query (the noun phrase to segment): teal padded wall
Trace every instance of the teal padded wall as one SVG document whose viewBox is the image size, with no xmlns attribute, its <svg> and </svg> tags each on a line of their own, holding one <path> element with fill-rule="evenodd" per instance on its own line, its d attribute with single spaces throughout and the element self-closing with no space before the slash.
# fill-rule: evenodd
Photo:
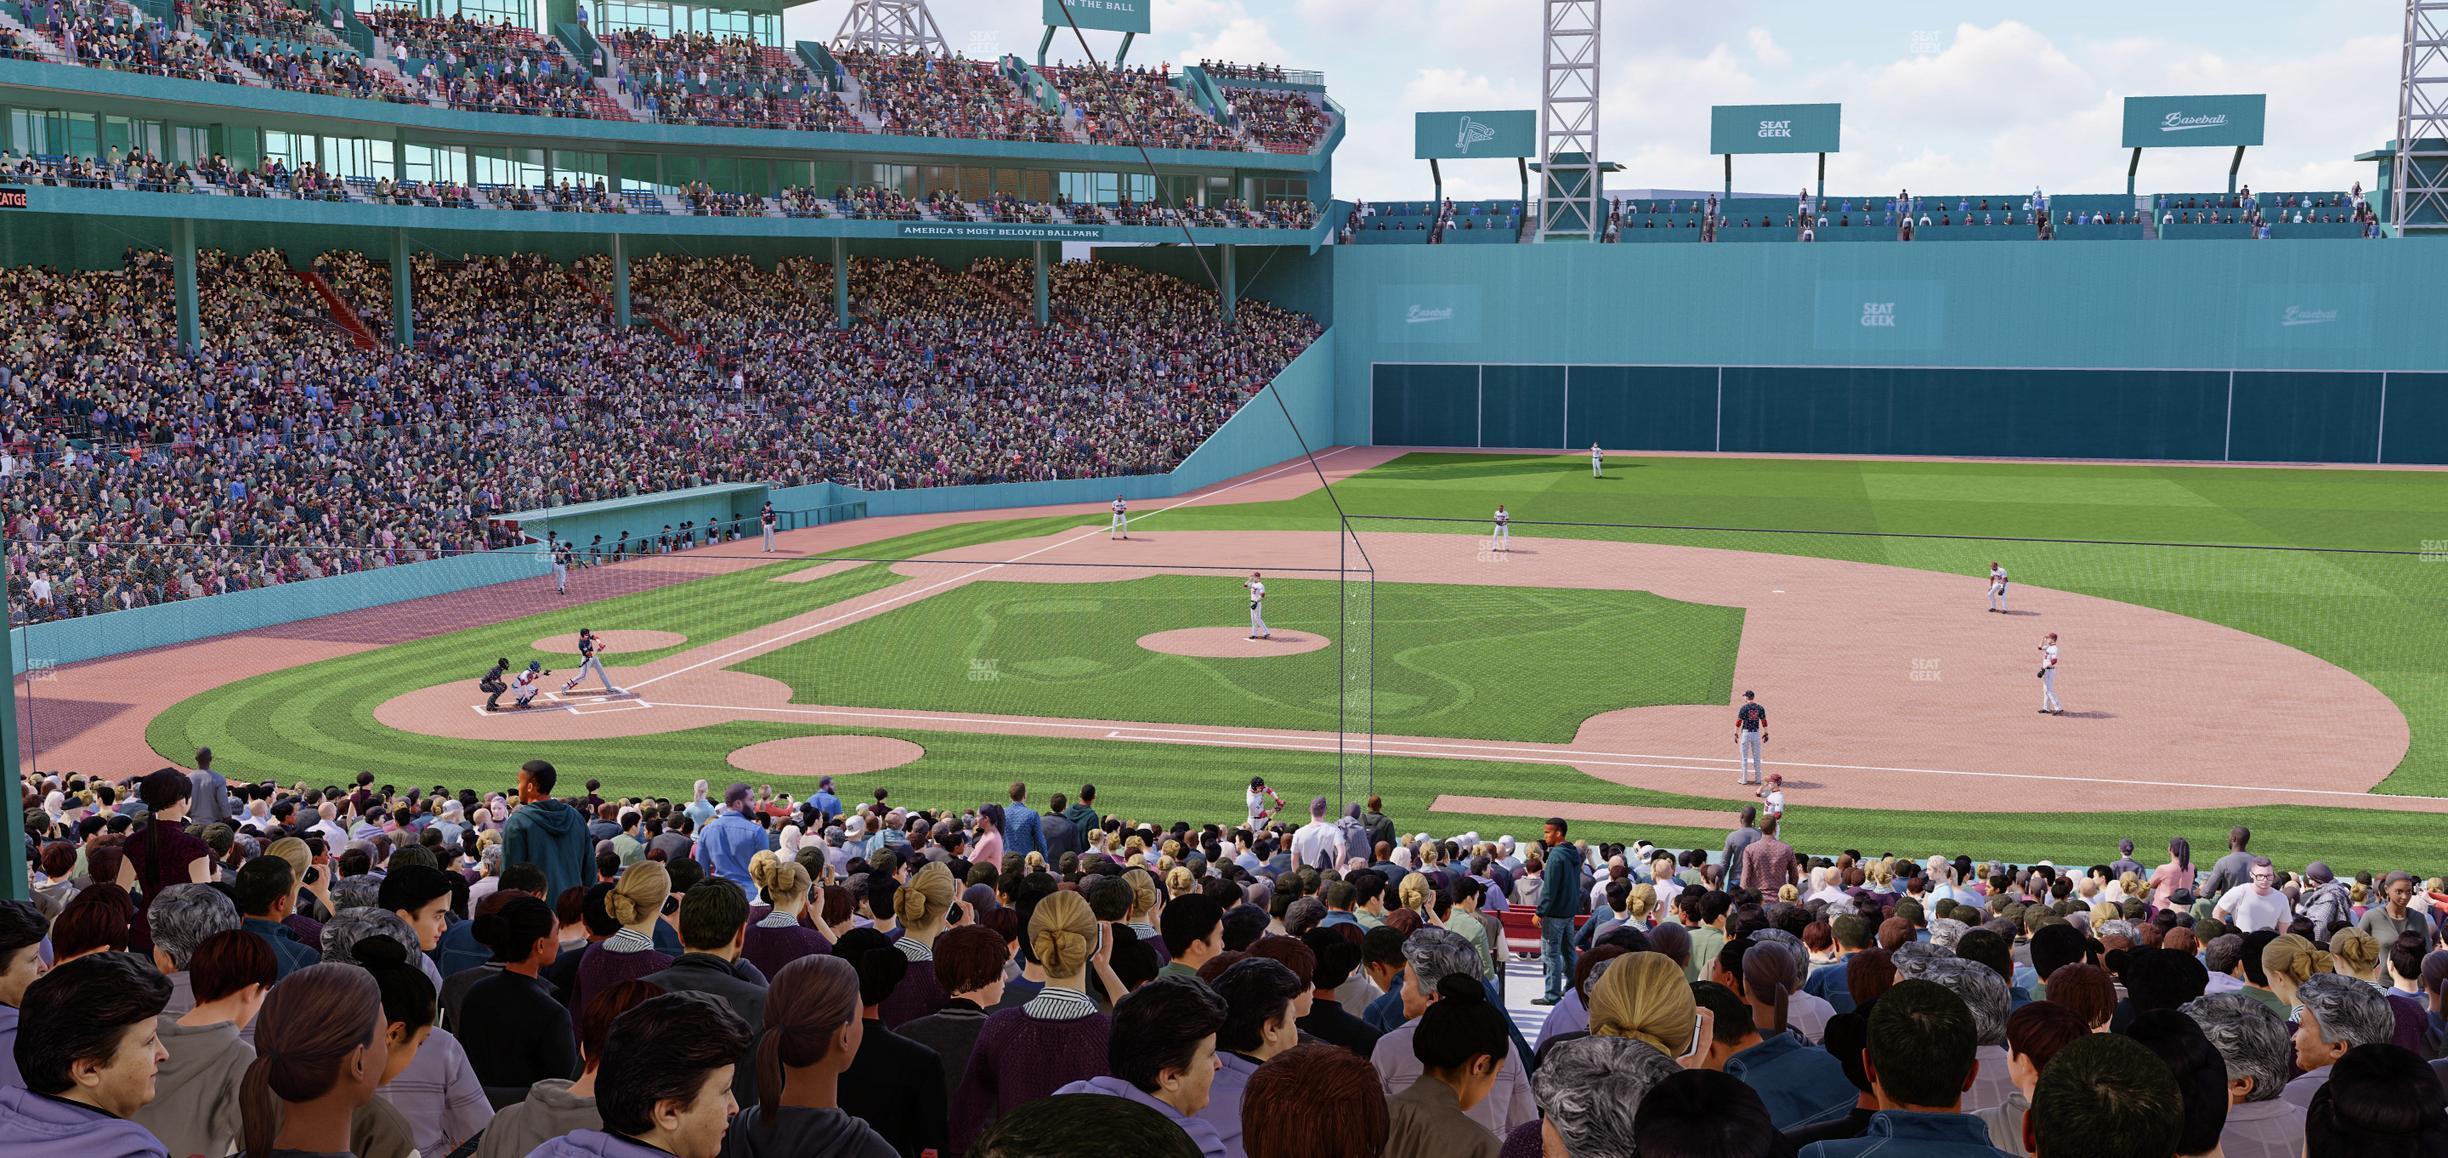
<svg viewBox="0 0 2448 1158">
<path fill-rule="evenodd" d="M 2389 374 L 2385 382 L 2387 420 L 2380 433 L 2382 461 L 2390 463 L 2448 463 L 2448 374 Z"/>
<path fill-rule="evenodd" d="M 1717 450 L 1719 371 L 1711 367 L 1574 366 L 1570 374 L 1570 409 L 1564 447 L 1582 448 L 1595 443 L 1605 447 L 1679 451 Z"/>
<path fill-rule="evenodd" d="M 2377 462 L 2379 453 L 2380 377 L 2374 374 L 2237 372 L 2234 377 L 2234 417 L 2230 433 L 2228 457 L 2240 461 L 2309 462 Z"/>
<path fill-rule="evenodd" d="M 2074 458 L 2221 459 L 2225 413 L 2226 373 L 2125 371 L 1947 370 L 1900 368 L 1788 368 L 1730 367 L 1725 370 L 1722 450 L 1729 453 L 1814 453 Z"/>
<path fill-rule="evenodd" d="M 1394 445 L 1451 446 L 1478 447 L 1480 370 L 1477 365 L 1380 365 L 1374 368 L 1372 387 L 1378 444 Z"/>
<path fill-rule="evenodd" d="M 1550 448 L 1560 446 L 1565 424 L 1566 370 L 1559 366 L 1486 366 L 1481 378 L 1482 408 L 1479 445 L 1503 448 Z"/>
</svg>

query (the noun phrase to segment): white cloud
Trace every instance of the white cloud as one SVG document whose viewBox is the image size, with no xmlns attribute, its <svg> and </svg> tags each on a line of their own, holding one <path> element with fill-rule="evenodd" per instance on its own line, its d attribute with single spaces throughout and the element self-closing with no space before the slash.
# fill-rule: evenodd
<svg viewBox="0 0 2448 1158">
<path fill-rule="evenodd" d="M 1754 26 L 1748 30 L 1748 39 L 1754 55 L 1761 63 L 1773 68 L 1784 68 L 1792 63 L 1792 55 L 1778 45 L 1768 30 L 1764 27 Z"/>
</svg>

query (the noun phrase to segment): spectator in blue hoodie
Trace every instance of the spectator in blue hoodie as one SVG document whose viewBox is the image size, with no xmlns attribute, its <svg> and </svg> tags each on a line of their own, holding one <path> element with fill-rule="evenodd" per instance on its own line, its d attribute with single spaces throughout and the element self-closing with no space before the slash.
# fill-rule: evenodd
<svg viewBox="0 0 2448 1158">
<path fill-rule="evenodd" d="M 551 796 L 557 781 L 557 770 L 548 761 L 530 760 L 521 767 L 518 779 L 519 804 L 504 824 L 504 860 L 506 864 L 532 864 L 545 871 L 549 895 L 557 897 L 570 888 L 584 888 L 594 882 L 592 850 L 585 817 L 577 810 Z"/>
<path fill-rule="evenodd" d="M 55 969 L 26 988 L 13 1055 L 24 1084 L 0 1087 L 0 1135 L 11 1158 L 131 1158 L 167 1155 L 163 1145 L 150 1132 L 126 1118 L 155 1098 L 158 1067 L 168 1056 L 159 1039 L 157 1020 L 170 999 L 171 985 L 141 958 L 127 952 L 106 952 L 79 958 Z"/>
<path fill-rule="evenodd" d="M 703 828 L 699 836 L 700 859 L 710 873 L 740 886 L 744 892 L 754 895 L 757 886 L 750 866 L 755 854 L 772 850 L 764 824 L 748 815 L 753 806 L 750 786 L 735 781 L 726 791 L 723 806 Z"/>
<path fill-rule="evenodd" d="M 1024 782 L 1014 781 L 1009 788 L 1010 803 L 1004 808 L 1004 851 L 1006 855 L 1018 855 L 1025 857 L 1029 852 L 1047 853 L 1040 815 L 1025 803 L 1027 790 Z M 1053 857 L 1047 856 L 1050 868 Z"/>
<path fill-rule="evenodd" d="M 528 1158 L 719 1158 L 730 1121 L 739 1110 L 732 1093 L 735 1065 L 751 1044 L 748 1026 L 720 999 L 701 993 L 668 993 L 642 1003 L 614 1020 L 596 1079 L 596 1105 L 604 1124 L 602 1130 L 582 1130 L 550 1140 Z"/>
</svg>

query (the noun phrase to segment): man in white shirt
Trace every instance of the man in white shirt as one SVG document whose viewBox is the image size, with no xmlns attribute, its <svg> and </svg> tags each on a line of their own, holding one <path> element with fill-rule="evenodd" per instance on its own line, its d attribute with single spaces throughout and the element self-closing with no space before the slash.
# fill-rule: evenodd
<svg viewBox="0 0 2448 1158">
<path fill-rule="evenodd" d="M 2293 917 L 2292 905 L 2284 894 L 2275 888 L 2276 869 L 2267 858 L 2257 858 L 2250 870 L 2250 882 L 2230 889 L 2217 900 L 2213 915 L 2246 935 L 2265 929 L 2283 929 Z"/>
<path fill-rule="evenodd" d="M 1341 841 L 1340 834 L 1333 823 L 1326 819 L 1328 800 L 1323 796 L 1314 797 L 1310 809 L 1310 821 L 1294 833 L 1292 849 L 1295 862 L 1298 866 L 1328 870 L 1336 867 Z"/>
<path fill-rule="evenodd" d="M 2060 655 L 2057 632 L 2047 633 L 2038 649 L 2041 653 L 2041 667 L 2038 674 L 2042 685 L 2043 698 L 2040 714 L 2063 715 L 2063 708 L 2054 690 L 2055 675 L 2059 665 Z"/>
<path fill-rule="evenodd" d="M 1271 638 L 1271 632 L 1263 618 L 1263 603 L 1265 588 L 1259 572 L 1253 571 L 1251 577 L 1245 583 L 1250 602 L 1250 633 L 1248 638 L 1254 640 Z"/>
</svg>

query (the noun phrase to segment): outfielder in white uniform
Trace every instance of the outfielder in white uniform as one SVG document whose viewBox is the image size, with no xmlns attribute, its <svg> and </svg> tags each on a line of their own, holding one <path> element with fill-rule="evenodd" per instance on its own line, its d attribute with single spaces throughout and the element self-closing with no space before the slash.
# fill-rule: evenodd
<svg viewBox="0 0 2448 1158">
<path fill-rule="evenodd" d="M 2043 696 L 2042 705 L 2039 710 L 2041 714 L 2063 715 L 2064 710 L 2054 690 L 2054 682 L 2060 659 L 2057 633 L 2048 633 L 2039 647 L 2042 657 L 2042 665 L 2038 673 L 2041 683 Z"/>
<path fill-rule="evenodd" d="M 582 658 L 581 665 L 572 678 L 565 683 L 561 691 L 565 694 L 575 689 L 592 672 L 600 681 L 607 694 L 617 695 L 622 694 L 622 689 L 612 686 L 599 656 L 606 649 L 589 629 L 582 628 L 579 634 L 578 648 Z"/>
<path fill-rule="evenodd" d="M 1509 551 L 1509 515 L 1505 507 L 1500 504 L 1496 509 L 1493 516 L 1493 531 L 1490 550 Z"/>
<path fill-rule="evenodd" d="M 1993 560 L 1989 573 L 1989 604 L 1988 611 L 1998 613 L 2007 612 L 2008 573 L 1999 562 Z"/>
<path fill-rule="evenodd" d="M 1245 584 L 1250 600 L 1250 634 L 1248 638 L 1254 640 L 1271 638 L 1271 632 L 1263 618 L 1262 608 L 1265 590 L 1260 573 L 1254 571 Z"/>
<path fill-rule="evenodd" d="M 776 537 L 778 518 L 770 502 L 763 504 L 759 517 L 763 552 L 770 553 L 777 551 L 777 541 Z"/>
<path fill-rule="evenodd" d="M 1603 477 L 1603 451 L 1597 443 L 1593 443 L 1590 449 L 1590 458 L 1593 478 Z"/>
<path fill-rule="evenodd" d="M 1111 505 L 1112 514 L 1109 526 L 1109 541 L 1115 539 L 1128 540 L 1128 505 L 1122 496 L 1117 495 Z"/>
</svg>

